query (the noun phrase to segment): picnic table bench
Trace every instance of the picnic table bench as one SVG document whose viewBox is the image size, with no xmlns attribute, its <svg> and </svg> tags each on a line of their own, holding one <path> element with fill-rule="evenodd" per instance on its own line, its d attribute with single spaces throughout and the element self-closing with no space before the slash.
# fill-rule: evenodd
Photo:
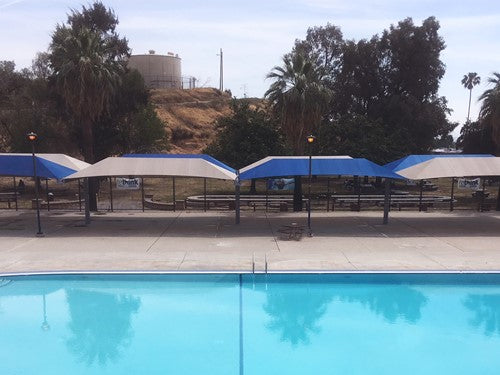
<svg viewBox="0 0 500 375">
<path fill-rule="evenodd" d="M 6 202 L 8 205 L 9 210 L 11 207 L 11 203 L 14 202 L 16 210 L 17 210 L 17 203 L 18 193 L 16 192 L 4 192 L 0 193 L 0 202 Z"/>
<path fill-rule="evenodd" d="M 290 225 L 286 225 L 277 230 L 280 235 L 280 239 L 285 240 L 294 240 L 298 241 L 302 238 L 305 228 L 303 225 L 299 225 L 298 223 L 291 223 Z"/>
<path fill-rule="evenodd" d="M 451 197 L 443 196 L 423 196 L 421 200 L 418 195 L 390 195 L 390 203 L 391 207 L 396 207 L 400 210 L 405 207 L 420 207 L 425 210 L 437 203 L 448 203 L 451 201 Z M 385 195 L 332 195 L 333 204 L 332 209 L 335 210 L 335 203 L 342 207 L 345 203 L 350 205 L 351 210 L 359 212 L 361 204 L 369 204 L 377 206 L 383 206 L 385 202 Z"/>
</svg>

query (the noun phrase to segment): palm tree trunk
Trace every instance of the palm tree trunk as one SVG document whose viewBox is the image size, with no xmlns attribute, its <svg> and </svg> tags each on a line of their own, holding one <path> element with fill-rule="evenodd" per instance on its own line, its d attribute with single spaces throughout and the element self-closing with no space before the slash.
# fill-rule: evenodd
<svg viewBox="0 0 500 375">
<path fill-rule="evenodd" d="M 303 207 L 302 186 L 302 181 L 301 176 L 295 176 L 294 179 L 294 188 L 293 205 L 293 209 L 295 212 L 302 211 Z"/>
<path fill-rule="evenodd" d="M 92 164 L 95 163 L 94 148 L 94 142 L 93 135 L 92 122 L 87 120 L 88 121 L 82 121 L 82 150 L 84 157 L 85 161 Z M 99 186 L 97 178 L 89 178 L 89 207 L 90 211 L 97 211 L 97 195 Z"/>
<path fill-rule="evenodd" d="M 258 193 L 256 191 L 256 179 L 251 179 L 251 184 L 249 194 L 254 194 Z"/>
<path fill-rule="evenodd" d="M 470 120 L 470 111 L 471 101 L 471 97 L 472 89 L 469 89 L 470 93 L 469 98 L 468 111 L 467 118 L 467 122 L 471 121 Z"/>
</svg>

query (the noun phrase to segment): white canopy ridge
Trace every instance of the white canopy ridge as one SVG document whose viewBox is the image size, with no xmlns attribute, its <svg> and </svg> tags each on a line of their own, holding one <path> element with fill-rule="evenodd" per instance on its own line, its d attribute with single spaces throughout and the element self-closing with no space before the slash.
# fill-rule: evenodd
<svg viewBox="0 0 500 375">
<path fill-rule="evenodd" d="M 451 177 L 467 177 L 490 176 L 500 176 L 500 157 L 449 157 L 445 158 L 435 158 L 397 171 L 398 174 L 409 179 L 418 180 L 425 179 Z"/>
<path fill-rule="evenodd" d="M 67 179 L 71 179 L 93 177 L 126 177 L 130 176 L 143 177 L 162 177 L 166 176 L 185 177 L 197 177 L 230 180 L 236 180 L 236 174 L 229 169 L 224 168 L 211 162 L 202 155 L 198 157 L 191 155 L 189 158 L 181 156 L 169 155 L 169 157 L 164 157 L 151 155 L 147 157 L 109 157 L 83 170 L 68 176 Z"/>
</svg>

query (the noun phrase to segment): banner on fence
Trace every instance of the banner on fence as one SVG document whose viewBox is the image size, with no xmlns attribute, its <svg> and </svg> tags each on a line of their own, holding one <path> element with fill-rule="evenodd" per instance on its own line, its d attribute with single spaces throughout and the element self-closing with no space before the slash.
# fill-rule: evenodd
<svg viewBox="0 0 500 375">
<path fill-rule="evenodd" d="M 458 188 L 461 189 L 465 189 L 476 190 L 480 189 L 481 183 L 480 178 L 472 179 L 471 179 L 462 178 L 458 179 Z"/>
<path fill-rule="evenodd" d="M 277 179 L 269 179 L 268 182 L 267 186 L 268 190 L 294 190 L 294 179 L 279 178 Z"/>
<path fill-rule="evenodd" d="M 128 190 L 138 190 L 140 187 L 140 178 L 116 178 L 116 187 L 117 189 Z"/>
</svg>

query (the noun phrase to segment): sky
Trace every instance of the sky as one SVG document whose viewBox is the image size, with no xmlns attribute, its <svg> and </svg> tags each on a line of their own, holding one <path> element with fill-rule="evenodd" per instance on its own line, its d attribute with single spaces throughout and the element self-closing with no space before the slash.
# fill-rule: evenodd
<svg viewBox="0 0 500 375">
<path fill-rule="evenodd" d="M 428 16 L 435 16 L 441 24 L 440 34 L 447 45 L 440 57 L 447 67 L 438 93 L 446 97 L 452 111 L 450 119 L 461 124 L 467 117 L 468 92 L 460 83 L 464 73 L 477 72 L 481 77 L 481 84 L 473 89 L 472 97 L 471 120 L 476 119 L 481 105 L 477 100 L 481 93 L 489 87 L 487 80 L 494 72 L 500 72 L 500 1 L 486 0 L 465 1 L 461 0 L 262 0 L 247 1 L 226 0 L 103 0 L 106 6 L 113 8 L 120 21 L 117 31 L 128 39 L 133 54 L 142 54 L 153 48 L 157 54 L 175 53 L 182 57 L 182 75 L 197 77 L 200 86 L 219 87 L 219 52 L 222 47 L 224 58 L 224 89 L 230 89 L 234 96 L 262 97 L 271 82 L 264 77 L 275 65 L 280 65 L 282 56 L 291 50 L 295 39 L 304 39 L 308 27 L 325 25 L 329 22 L 341 28 L 345 39 L 358 40 L 380 34 L 392 25 L 410 16 L 418 26 Z M 30 66 L 36 52 L 47 50 L 55 24 L 65 22 L 70 9 L 80 9 L 88 1 L 56 0 L 0 0 L 0 60 L 14 60 L 18 69 Z M 459 135 L 458 127 L 453 134 Z"/>
</svg>

